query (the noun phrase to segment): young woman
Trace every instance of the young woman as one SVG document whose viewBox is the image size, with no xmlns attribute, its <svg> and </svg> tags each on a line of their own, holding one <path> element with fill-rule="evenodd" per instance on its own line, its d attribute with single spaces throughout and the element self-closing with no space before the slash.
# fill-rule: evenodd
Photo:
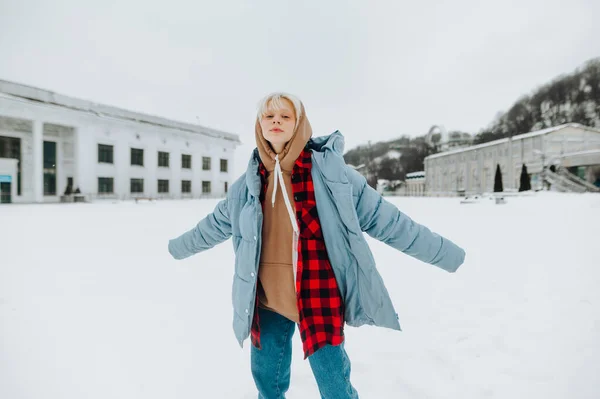
<svg viewBox="0 0 600 399">
<path fill-rule="evenodd" d="M 350 361 L 344 349 L 344 324 L 358 327 L 367 324 L 400 330 L 398 318 L 368 246 L 363 236 L 364 232 L 409 255 L 453 273 L 464 262 L 465 252 L 455 244 L 413 221 L 366 184 L 365 178 L 346 165 L 342 156 L 344 144 L 343 137 L 338 131 L 328 136 L 314 138 L 303 104 L 292 94 L 274 93 L 260 101 L 255 129 L 256 147 L 251 156 L 246 173 L 233 184 L 226 198 L 194 228 L 169 242 L 169 251 L 175 259 L 182 259 L 208 249 L 232 237 L 236 257 L 233 287 L 233 328 L 240 346 L 251 335 L 251 370 L 261 399 L 283 398 L 289 386 L 293 334 L 297 325 L 301 336 L 305 358 L 308 358 L 323 399 L 357 398 L 358 394 L 350 382 Z"/>
</svg>

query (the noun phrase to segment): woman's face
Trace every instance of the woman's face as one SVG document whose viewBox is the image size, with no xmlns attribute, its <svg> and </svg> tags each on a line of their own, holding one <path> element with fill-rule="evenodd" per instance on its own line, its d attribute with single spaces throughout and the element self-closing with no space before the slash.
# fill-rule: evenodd
<svg viewBox="0 0 600 399">
<path fill-rule="evenodd" d="M 294 106 L 288 99 L 282 99 L 282 107 L 277 110 L 273 109 L 270 102 L 267 108 L 267 112 L 262 117 L 260 121 L 263 137 L 270 142 L 274 150 L 278 153 L 282 151 L 286 144 L 293 136 L 296 123 L 296 118 Z"/>
</svg>

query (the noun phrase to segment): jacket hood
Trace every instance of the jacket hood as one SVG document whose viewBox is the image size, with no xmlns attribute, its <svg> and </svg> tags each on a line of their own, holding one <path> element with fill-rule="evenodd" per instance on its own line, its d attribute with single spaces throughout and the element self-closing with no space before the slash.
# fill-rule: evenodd
<svg viewBox="0 0 600 399">
<path fill-rule="evenodd" d="M 310 138 L 306 144 L 307 147 L 318 154 L 313 154 L 315 160 L 321 167 L 328 157 L 332 157 L 336 159 L 335 164 L 343 163 L 343 155 L 345 144 L 344 135 L 338 130 L 328 135 Z M 260 178 L 258 168 L 260 157 L 259 149 L 255 148 L 249 160 L 246 175 L 246 183 L 251 195 L 256 196 L 260 196 Z M 324 172 L 334 181 L 348 181 L 340 173 L 333 170 L 325 170 Z"/>
<path fill-rule="evenodd" d="M 340 131 L 337 130 L 331 134 L 326 136 L 314 137 L 308 142 L 308 146 L 311 150 L 319 152 L 331 151 L 339 155 L 343 155 L 345 144 L 344 136 L 342 135 Z"/>
</svg>

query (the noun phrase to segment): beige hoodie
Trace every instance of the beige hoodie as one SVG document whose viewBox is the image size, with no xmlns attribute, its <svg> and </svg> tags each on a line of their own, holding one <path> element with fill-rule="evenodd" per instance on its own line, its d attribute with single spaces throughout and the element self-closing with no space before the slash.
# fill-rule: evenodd
<svg viewBox="0 0 600 399">
<path fill-rule="evenodd" d="M 255 134 L 258 151 L 261 159 L 267 171 L 268 183 L 263 204 L 263 216 L 262 245 L 259 269 L 259 285 L 258 290 L 259 306 L 272 310 L 295 322 L 299 322 L 294 273 L 294 254 L 296 250 L 294 246 L 294 233 L 289 214 L 285 204 L 282 189 L 286 190 L 295 216 L 295 203 L 292 190 L 291 175 L 295 161 L 301 153 L 312 135 L 312 129 L 302 106 L 301 115 L 295 133 L 279 155 L 280 166 L 282 171 L 285 187 L 278 186 L 274 206 L 271 202 L 274 185 L 275 156 L 277 155 L 262 134 L 260 123 L 256 121 Z"/>
</svg>

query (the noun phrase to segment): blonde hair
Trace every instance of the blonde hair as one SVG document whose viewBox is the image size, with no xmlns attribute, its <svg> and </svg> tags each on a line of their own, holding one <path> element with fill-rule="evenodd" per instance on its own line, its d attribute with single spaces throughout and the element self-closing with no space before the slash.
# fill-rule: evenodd
<svg viewBox="0 0 600 399">
<path fill-rule="evenodd" d="M 293 95 L 287 93 L 281 92 L 276 92 L 268 95 L 261 99 L 258 105 L 257 119 L 259 122 L 269 109 L 270 104 L 272 109 L 277 110 L 283 108 L 283 104 L 282 100 L 285 99 L 289 100 L 293 105 L 295 110 L 296 118 L 296 128 L 301 117 L 302 105 L 300 99 Z"/>
</svg>

